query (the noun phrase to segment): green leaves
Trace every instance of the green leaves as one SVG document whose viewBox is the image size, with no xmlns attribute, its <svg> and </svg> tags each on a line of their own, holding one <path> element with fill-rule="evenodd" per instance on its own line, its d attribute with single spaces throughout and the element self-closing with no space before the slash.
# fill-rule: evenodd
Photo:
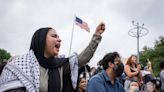
<svg viewBox="0 0 164 92">
<path fill-rule="evenodd" d="M 9 59 L 11 57 L 10 53 L 9 53 L 5 50 L 4 49 L 0 49 L 0 64 L 5 60 Z"/>
<path fill-rule="evenodd" d="M 143 49 L 144 50 L 140 52 L 140 60 L 145 66 L 146 64 L 146 59 L 150 59 L 151 63 L 152 61 L 153 71 L 155 76 L 158 76 L 160 71 L 159 67 L 159 63 L 163 58 L 164 60 L 164 37 L 160 36 L 159 39 L 160 40 L 156 40 L 153 48 L 150 48 L 145 46 Z"/>
</svg>

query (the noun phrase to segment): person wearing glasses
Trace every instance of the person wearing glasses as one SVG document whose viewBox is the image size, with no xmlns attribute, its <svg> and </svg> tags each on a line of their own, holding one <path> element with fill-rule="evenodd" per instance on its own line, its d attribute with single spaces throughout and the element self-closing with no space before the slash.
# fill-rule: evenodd
<svg viewBox="0 0 164 92">
<path fill-rule="evenodd" d="M 112 52 L 107 54 L 103 57 L 103 58 L 101 62 L 102 62 L 103 70 L 99 73 L 95 75 L 92 77 L 91 78 L 88 83 L 86 92 L 125 92 L 125 91 L 122 85 L 117 79 L 117 77 L 121 76 L 121 74 L 122 74 L 124 70 L 124 66 L 120 59 L 120 55 L 116 52 Z"/>
</svg>

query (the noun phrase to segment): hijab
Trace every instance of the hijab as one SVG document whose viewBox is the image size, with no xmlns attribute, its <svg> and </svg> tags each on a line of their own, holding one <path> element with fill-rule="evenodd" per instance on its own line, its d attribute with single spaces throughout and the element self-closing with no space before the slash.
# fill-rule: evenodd
<svg viewBox="0 0 164 92">
<path fill-rule="evenodd" d="M 60 74 L 58 70 L 58 68 L 62 66 L 64 63 L 68 61 L 68 58 L 57 58 L 53 56 L 53 57 L 48 58 L 44 57 L 44 52 L 46 43 L 46 39 L 48 31 L 53 28 L 48 27 L 46 28 L 41 28 L 37 30 L 34 34 L 32 38 L 30 49 L 31 50 L 33 50 L 36 57 L 40 65 L 45 68 L 48 69 L 48 77 L 49 75 L 48 82 L 48 92 L 60 92 L 61 87 L 61 83 Z"/>
</svg>

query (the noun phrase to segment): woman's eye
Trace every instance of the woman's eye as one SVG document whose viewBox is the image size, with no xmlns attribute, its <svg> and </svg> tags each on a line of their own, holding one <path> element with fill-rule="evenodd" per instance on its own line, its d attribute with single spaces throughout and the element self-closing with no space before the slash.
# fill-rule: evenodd
<svg viewBox="0 0 164 92">
<path fill-rule="evenodd" d="M 51 36 L 57 38 L 58 36 L 57 35 L 53 35 Z"/>
</svg>

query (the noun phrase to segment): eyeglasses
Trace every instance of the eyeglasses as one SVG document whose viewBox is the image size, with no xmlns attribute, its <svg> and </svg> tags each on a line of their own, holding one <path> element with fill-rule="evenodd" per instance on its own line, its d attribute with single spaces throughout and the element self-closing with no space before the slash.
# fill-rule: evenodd
<svg viewBox="0 0 164 92">
<path fill-rule="evenodd" d="M 114 60 L 114 63 L 117 63 L 121 62 L 121 61 L 120 57 L 116 57 Z"/>
</svg>

